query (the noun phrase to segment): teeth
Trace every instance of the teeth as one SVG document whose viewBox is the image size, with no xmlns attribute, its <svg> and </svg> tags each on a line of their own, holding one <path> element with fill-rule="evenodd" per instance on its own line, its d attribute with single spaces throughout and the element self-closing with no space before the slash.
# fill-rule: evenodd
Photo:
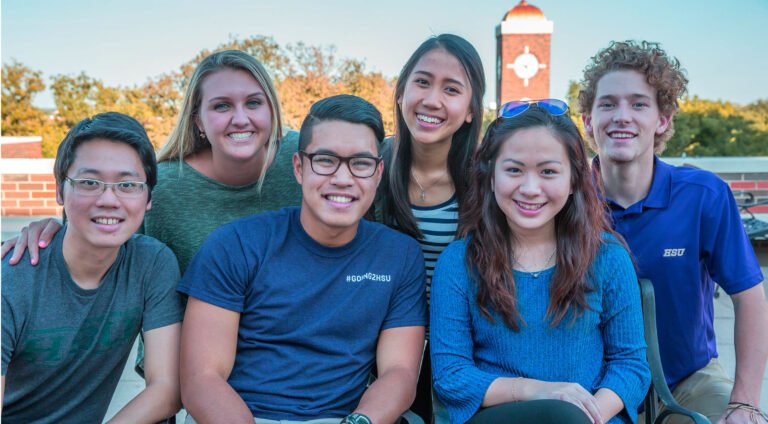
<svg viewBox="0 0 768 424">
<path fill-rule="evenodd" d="M 349 203 L 353 200 L 351 198 L 343 196 L 334 196 L 332 195 L 327 197 L 329 200 L 334 202 L 341 203 Z"/>
<path fill-rule="evenodd" d="M 240 133 L 231 133 L 230 132 L 229 137 L 236 140 L 240 140 L 245 139 L 249 137 L 254 133 L 252 132 L 242 132 Z"/>
<path fill-rule="evenodd" d="M 530 204 L 519 202 L 516 203 L 522 208 L 528 210 L 536 210 L 540 209 L 542 205 L 540 204 Z"/>
<path fill-rule="evenodd" d="M 626 139 L 633 138 L 634 136 L 634 134 L 626 133 L 612 133 L 608 134 L 613 138 L 620 139 Z"/>
<path fill-rule="evenodd" d="M 425 115 L 417 114 L 417 118 L 421 121 L 433 124 L 438 124 L 442 122 L 442 119 Z"/>
<path fill-rule="evenodd" d="M 112 225 L 116 224 L 120 221 L 119 220 L 114 218 L 98 218 L 94 219 L 94 221 L 99 224 Z"/>
</svg>

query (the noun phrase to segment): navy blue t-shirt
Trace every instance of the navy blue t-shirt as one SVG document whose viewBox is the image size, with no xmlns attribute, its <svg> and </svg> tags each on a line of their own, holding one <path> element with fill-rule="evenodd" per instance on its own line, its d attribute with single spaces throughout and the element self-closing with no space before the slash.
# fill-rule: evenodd
<svg viewBox="0 0 768 424">
<path fill-rule="evenodd" d="M 211 234 L 192 261 L 179 286 L 179 291 L 200 300 L 241 314 L 235 362 L 229 381 L 256 417 L 279 420 L 302 420 L 345 416 L 354 410 L 365 389 L 365 384 L 374 361 L 379 332 L 389 328 L 426 325 L 425 277 L 422 253 L 417 241 L 382 225 L 362 220 L 354 239 L 344 246 L 331 248 L 319 244 L 306 233 L 300 223 L 299 208 L 286 208 L 249 217 L 224 225 Z"/>
<path fill-rule="evenodd" d="M 749 289 L 762 281 L 763 277 L 753 249 L 743 227 L 733 194 L 727 184 L 711 172 L 687 167 L 675 167 L 655 158 L 653 180 L 648 196 L 625 209 L 608 198 L 615 229 L 624 237 L 637 261 L 639 269 L 639 278 L 651 278 L 656 294 L 657 323 L 661 358 L 668 384 L 673 386 L 688 376 L 707 365 L 710 359 L 718 356 L 714 331 L 713 296 L 715 282 L 730 295 Z"/>
</svg>

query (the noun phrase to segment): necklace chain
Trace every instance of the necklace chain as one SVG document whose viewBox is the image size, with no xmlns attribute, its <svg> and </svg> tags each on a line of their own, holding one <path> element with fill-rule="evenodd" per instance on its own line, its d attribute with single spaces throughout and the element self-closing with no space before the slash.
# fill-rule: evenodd
<svg viewBox="0 0 768 424">
<path fill-rule="evenodd" d="M 557 251 L 557 247 L 555 247 L 552 252 L 544 263 L 542 267 L 537 267 L 540 268 L 536 271 L 531 271 L 521 264 L 516 257 L 513 257 L 514 264 L 518 265 L 524 272 L 532 274 L 533 278 L 538 278 L 539 275 L 543 270 L 550 262 L 554 257 Z"/>
<path fill-rule="evenodd" d="M 415 173 L 411 169 L 411 175 L 414 181 L 417 185 L 420 191 L 420 195 L 419 196 L 422 202 L 424 202 L 426 198 L 426 192 L 435 185 L 442 180 L 447 173 L 442 175 L 431 184 L 425 188 L 422 186 Z"/>
</svg>

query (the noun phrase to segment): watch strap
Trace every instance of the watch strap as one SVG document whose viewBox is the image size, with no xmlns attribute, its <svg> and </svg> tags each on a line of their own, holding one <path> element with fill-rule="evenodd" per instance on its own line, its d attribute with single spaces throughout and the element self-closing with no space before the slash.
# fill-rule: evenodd
<svg viewBox="0 0 768 424">
<path fill-rule="evenodd" d="M 370 418 L 363 414 L 359 413 L 351 413 L 342 420 L 340 424 L 372 424 Z"/>
</svg>

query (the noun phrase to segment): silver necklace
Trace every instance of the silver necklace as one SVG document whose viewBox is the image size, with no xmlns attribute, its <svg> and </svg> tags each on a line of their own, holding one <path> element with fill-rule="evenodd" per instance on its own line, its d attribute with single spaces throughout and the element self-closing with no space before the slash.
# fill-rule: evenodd
<svg viewBox="0 0 768 424">
<path fill-rule="evenodd" d="M 412 175 L 414 181 L 417 185 L 420 191 L 420 195 L 419 196 L 422 202 L 424 202 L 426 198 L 426 191 L 433 187 L 436 184 L 443 179 L 444 175 L 442 175 L 437 179 L 430 185 L 426 187 L 426 190 L 420 183 L 420 182 L 413 171 L 412 169 L 411 173 L 411 177 Z"/>
<path fill-rule="evenodd" d="M 540 269 L 534 272 L 529 270 L 520 263 L 517 258 L 513 258 L 513 263 L 517 265 L 521 270 L 532 275 L 534 278 L 538 278 L 541 273 L 547 266 L 553 258 L 557 251 L 557 247 L 555 247 L 552 252 L 544 263 L 542 267 L 536 267 Z"/>
</svg>

